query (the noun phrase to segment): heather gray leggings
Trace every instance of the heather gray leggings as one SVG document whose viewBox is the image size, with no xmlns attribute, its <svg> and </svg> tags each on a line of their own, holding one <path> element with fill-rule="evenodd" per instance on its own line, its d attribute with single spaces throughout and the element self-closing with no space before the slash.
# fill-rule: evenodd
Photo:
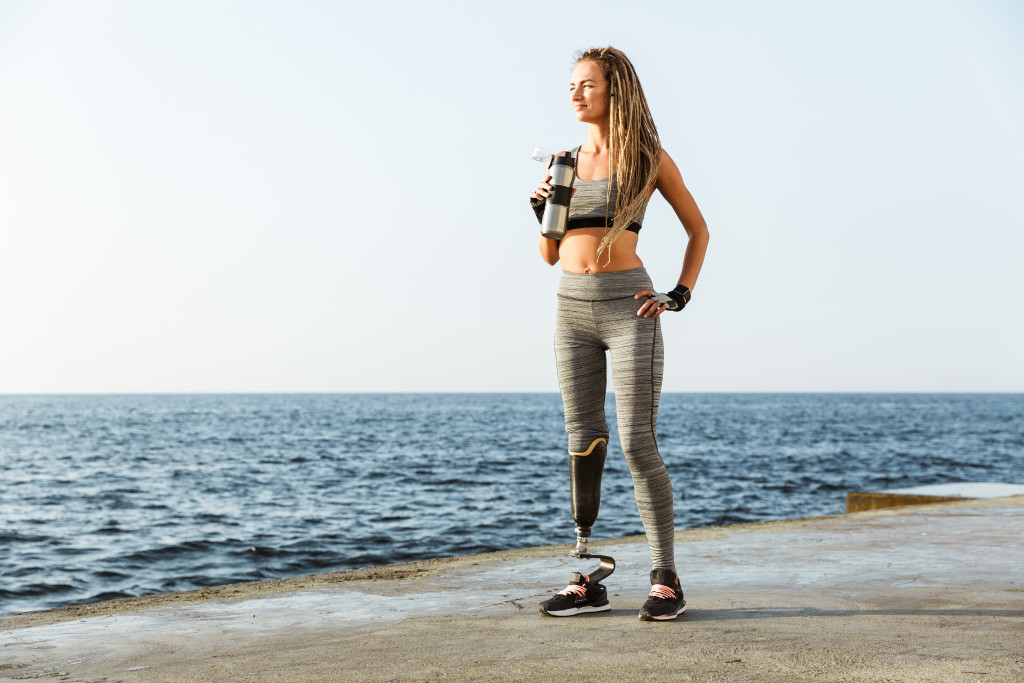
<svg viewBox="0 0 1024 683">
<path fill-rule="evenodd" d="M 596 439 L 607 439 L 609 435 L 604 409 L 606 382 L 606 351 L 610 351 L 619 439 L 633 479 L 636 502 L 650 547 L 653 567 L 674 569 L 674 520 L 672 488 L 667 471 L 656 445 L 656 422 L 663 372 L 663 346 L 659 319 L 638 317 L 636 313 L 643 302 L 632 298 L 639 291 L 653 287 L 644 267 L 625 271 L 593 274 L 563 273 L 559 284 L 555 339 L 556 362 L 571 453 L 585 453 Z"/>
</svg>

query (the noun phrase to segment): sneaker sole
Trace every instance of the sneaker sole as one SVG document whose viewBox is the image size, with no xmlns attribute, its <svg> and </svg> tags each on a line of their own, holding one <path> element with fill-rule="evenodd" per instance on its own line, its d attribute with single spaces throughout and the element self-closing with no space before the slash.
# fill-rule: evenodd
<svg viewBox="0 0 1024 683">
<path fill-rule="evenodd" d="M 674 613 L 661 616 L 657 616 L 646 614 L 640 614 L 638 619 L 645 621 L 655 621 L 672 620 L 687 610 L 685 604 Z"/>
<path fill-rule="evenodd" d="M 607 602 L 602 605 L 593 605 L 576 608 L 571 608 L 563 610 L 551 611 L 545 610 L 543 606 L 539 606 L 539 612 L 545 615 L 555 617 L 564 617 L 587 613 L 591 613 L 607 611 L 611 611 L 610 603 Z"/>
</svg>

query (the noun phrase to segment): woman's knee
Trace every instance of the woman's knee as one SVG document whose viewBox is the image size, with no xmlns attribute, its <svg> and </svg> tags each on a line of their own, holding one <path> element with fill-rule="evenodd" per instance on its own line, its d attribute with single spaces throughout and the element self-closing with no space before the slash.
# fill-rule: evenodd
<svg viewBox="0 0 1024 683">
<path fill-rule="evenodd" d="M 618 434 L 621 447 L 627 461 L 636 458 L 644 459 L 652 454 L 657 456 L 658 452 L 654 429 L 651 424 L 631 426 L 619 426 Z"/>
<path fill-rule="evenodd" d="M 569 438 L 568 451 L 572 454 L 581 454 L 588 453 L 594 448 L 595 444 L 602 441 L 607 444 L 609 436 L 608 430 L 606 425 L 574 426 L 567 425 L 566 429 Z"/>
</svg>

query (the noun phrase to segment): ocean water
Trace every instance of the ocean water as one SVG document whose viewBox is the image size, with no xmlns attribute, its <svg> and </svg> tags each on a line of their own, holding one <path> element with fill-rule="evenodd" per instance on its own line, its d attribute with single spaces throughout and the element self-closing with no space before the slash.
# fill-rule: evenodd
<svg viewBox="0 0 1024 683">
<path fill-rule="evenodd" d="M 560 400 L 556 394 L 440 394 L 338 395 L 0 396 L 0 613 L 36 610 L 112 598 L 436 557 L 574 541 Z M 847 492 L 962 481 L 1024 482 L 1024 395 L 902 394 L 664 394 L 659 415 L 659 444 L 673 481 L 678 528 L 842 513 Z M 613 435 L 595 539 L 642 533 L 628 472 Z M 614 405 L 610 397 L 606 412 L 614 426 Z"/>
</svg>

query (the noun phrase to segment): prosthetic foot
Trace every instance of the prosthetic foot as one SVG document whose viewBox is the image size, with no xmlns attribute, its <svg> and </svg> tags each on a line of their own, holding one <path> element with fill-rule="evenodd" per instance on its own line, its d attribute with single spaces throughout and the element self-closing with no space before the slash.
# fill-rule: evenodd
<svg viewBox="0 0 1024 683">
<path fill-rule="evenodd" d="M 573 557 L 584 559 L 598 559 L 601 566 L 588 575 L 591 583 L 597 583 L 611 575 L 615 568 L 615 561 L 612 557 L 589 553 L 588 546 L 592 526 L 596 520 L 600 504 L 601 482 L 607 451 L 607 439 L 600 438 L 594 440 L 586 451 L 578 453 L 570 452 L 570 473 L 572 512 L 576 525 L 577 543 L 575 550 L 570 553 Z"/>
</svg>

